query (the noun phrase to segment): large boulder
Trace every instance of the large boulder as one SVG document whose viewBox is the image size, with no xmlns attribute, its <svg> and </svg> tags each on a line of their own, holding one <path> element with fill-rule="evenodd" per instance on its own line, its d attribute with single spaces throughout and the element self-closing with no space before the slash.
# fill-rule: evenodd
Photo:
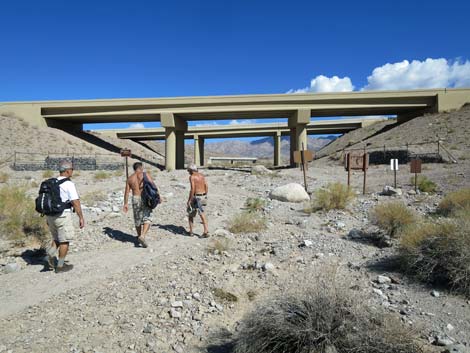
<svg viewBox="0 0 470 353">
<path fill-rule="evenodd" d="M 277 200 L 284 202 L 300 202 L 309 201 L 310 199 L 309 195 L 305 190 L 303 186 L 297 183 L 292 183 L 280 186 L 271 191 L 269 198 Z"/>
</svg>

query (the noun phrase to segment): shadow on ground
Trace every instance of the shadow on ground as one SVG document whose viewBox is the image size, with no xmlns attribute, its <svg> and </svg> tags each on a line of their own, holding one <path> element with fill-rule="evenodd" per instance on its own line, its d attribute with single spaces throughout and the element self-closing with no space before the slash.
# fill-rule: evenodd
<svg viewBox="0 0 470 353">
<path fill-rule="evenodd" d="M 183 235 L 187 235 L 185 228 L 182 226 L 178 226 L 170 224 L 166 225 L 158 224 L 159 225 L 155 225 L 160 229 L 165 230 L 174 234 Z"/>
<path fill-rule="evenodd" d="M 208 342 L 209 342 L 206 348 L 205 352 L 210 353 L 232 353 L 235 346 L 233 337 L 232 333 L 225 329 L 222 329 L 209 336 Z"/>
<path fill-rule="evenodd" d="M 125 233 L 119 230 L 113 229 L 109 227 L 104 227 L 103 229 L 103 233 L 112 239 L 117 240 L 123 242 L 127 242 L 132 243 L 136 246 L 138 245 L 136 237 L 127 233 Z"/>
</svg>

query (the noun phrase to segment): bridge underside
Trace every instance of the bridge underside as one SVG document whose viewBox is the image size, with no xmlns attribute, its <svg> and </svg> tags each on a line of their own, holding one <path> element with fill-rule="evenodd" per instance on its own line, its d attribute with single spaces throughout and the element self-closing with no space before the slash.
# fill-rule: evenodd
<svg viewBox="0 0 470 353">
<path fill-rule="evenodd" d="M 205 135 L 192 132 L 188 128 L 188 121 L 281 118 L 287 119 L 288 123 L 285 130 L 267 131 L 257 129 L 241 132 L 245 135 L 228 132 L 223 136 L 266 136 L 261 134 L 290 135 L 291 150 L 300 149 L 307 144 L 307 135 L 317 128 L 327 133 L 342 133 L 348 128 L 344 126 L 329 127 L 315 126 L 315 117 L 350 116 L 395 115 L 402 122 L 426 113 L 440 112 L 460 109 L 465 104 L 470 102 L 470 89 L 430 89 L 432 90 L 351 92 L 343 93 L 290 94 L 225 96 L 144 99 L 126 99 L 22 102 L 0 103 L 0 113 L 17 116 L 37 126 L 49 126 L 67 130 L 79 130 L 86 123 L 145 122 L 160 122 L 164 132 L 154 137 L 164 139 L 166 144 L 166 169 L 184 168 L 184 138 L 189 137 L 199 141 L 217 134 Z"/>
</svg>

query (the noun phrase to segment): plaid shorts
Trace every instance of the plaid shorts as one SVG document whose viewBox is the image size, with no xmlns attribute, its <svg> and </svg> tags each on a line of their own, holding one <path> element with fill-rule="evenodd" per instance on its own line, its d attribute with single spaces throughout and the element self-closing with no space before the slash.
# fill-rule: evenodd
<svg viewBox="0 0 470 353">
<path fill-rule="evenodd" d="M 151 223 L 152 221 L 151 217 L 152 209 L 148 208 L 142 201 L 141 197 L 139 196 L 132 196 L 132 201 L 133 211 L 135 226 L 138 227 L 142 225 L 147 223 Z"/>
</svg>

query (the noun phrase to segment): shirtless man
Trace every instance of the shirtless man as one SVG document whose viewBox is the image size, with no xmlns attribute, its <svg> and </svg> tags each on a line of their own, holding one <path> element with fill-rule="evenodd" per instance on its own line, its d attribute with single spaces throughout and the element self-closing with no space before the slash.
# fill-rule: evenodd
<svg viewBox="0 0 470 353">
<path fill-rule="evenodd" d="M 134 173 L 127 179 L 125 190 L 123 210 L 126 214 L 128 210 L 128 197 L 131 190 L 132 192 L 132 199 L 133 213 L 136 231 L 137 231 L 137 241 L 146 249 L 148 245 L 145 241 L 145 237 L 151 225 L 151 215 L 152 209 L 148 208 L 142 201 L 141 196 L 143 188 L 143 165 L 139 161 L 133 164 Z M 147 178 L 153 183 L 154 183 L 150 175 L 146 173 Z"/>
<path fill-rule="evenodd" d="M 208 224 L 206 216 L 203 208 L 207 203 L 208 185 L 203 175 L 199 173 L 197 167 L 194 165 L 190 165 L 187 169 L 190 175 L 189 179 L 190 185 L 190 190 L 189 197 L 187 202 L 187 206 L 189 223 L 189 235 L 193 236 L 193 230 L 194 218 L 198 212 L 203 223 L 204 231 L 201 237 L 205 238 L 209 237 Z"/>
</svg>

